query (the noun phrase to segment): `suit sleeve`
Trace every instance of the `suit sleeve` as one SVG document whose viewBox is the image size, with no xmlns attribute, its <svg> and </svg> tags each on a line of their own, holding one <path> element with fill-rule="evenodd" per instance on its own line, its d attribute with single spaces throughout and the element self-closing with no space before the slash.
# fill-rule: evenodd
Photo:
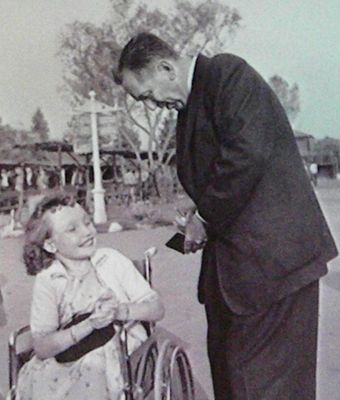
<svg viewBox="0 0 340 400">
<path fill-rule="evenodd" d="M 210 178 L 206 187 L 202 193 L 197 204 L 199 213 L 207 221 L 210 230 L 216 234 L 224 234 L 246 206 L 264 174 L 272 153 L 274 139 L 271 113 L 272 103 L 274 99 L 271 91 L 259 75 L 247 64 L 243 64 L 226 82 L 221 81 L 215 94 L 213 112 L 214 130 L 217 141 L 220 147 L 219 154 L 211 166 Z"/>
</svg>

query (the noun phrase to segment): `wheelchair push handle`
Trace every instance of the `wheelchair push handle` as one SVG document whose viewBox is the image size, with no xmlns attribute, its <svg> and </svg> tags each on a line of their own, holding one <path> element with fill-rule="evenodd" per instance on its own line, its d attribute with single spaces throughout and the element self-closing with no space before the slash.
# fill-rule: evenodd
<svg viewBox="0 0 340 400">
<path fill-rule="evenodd" d="M 156 247 L 151 247 L 144 252 L 144 256 L 149 259 L 150 259 L 156 255 L 158 250 L 157 249 Z"/>
</svg>

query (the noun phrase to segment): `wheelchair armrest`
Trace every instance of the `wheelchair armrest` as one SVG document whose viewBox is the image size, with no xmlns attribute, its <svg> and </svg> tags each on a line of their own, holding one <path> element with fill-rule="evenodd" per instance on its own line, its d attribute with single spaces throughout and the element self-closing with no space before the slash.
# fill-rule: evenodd
<svg viewBox="0 0 340 400">
<path fill-rule="evenodd" d="M 21 328 L 16 330 L 10 334 L 8 343 L 10 347 L 14 348 L 16 347 L 17 339 L 21 334 L 25 333 L 30 331 L 30 327 L 31 326 L 27 325 L 22 327 Z"/>
<path fill-rule="evenodd" d="M 132 321 L 122 321 L 117 324 L 116 323 L 117 333 L 123 341 L 125 341 L 128 333 L 132 328 L 138 324 L 142 325 L 146 331 L 149 337 L 154 330 L 155 323 L 147 321 L 142 321 L 134 320 Z M 118 329 L 117 327 L 118 324 Z"/>
<path fill-rule="evenodd" d="M 148 249 L 144 252 L 144 256 L 149 258 L 150 259 L 156 255 L 158 250 L 157 251 L 157 247 L 152 247 Z"/>
</svg>

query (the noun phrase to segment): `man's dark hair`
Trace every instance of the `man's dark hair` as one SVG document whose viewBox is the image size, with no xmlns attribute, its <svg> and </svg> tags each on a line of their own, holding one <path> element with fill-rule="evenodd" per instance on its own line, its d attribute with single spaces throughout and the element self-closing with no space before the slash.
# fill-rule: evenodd
<svg viewBox="0 0 340 400">
<path fill-rule="evenodd" d="M 122 84 L 122 74 L 125 69 L 138 73 L 144 68 L 148 66 L 151 61 L 157 58 L 168 58 L 177 59 L 178 55 L 174 49 L 164 41 L 155 35 L 147 32 L 142 32 L 134 37 L 126 44 L 121 53 L 117 70 L 113 70 L 113 76 L 116 83 L 120 85 Z"/>
</svg>

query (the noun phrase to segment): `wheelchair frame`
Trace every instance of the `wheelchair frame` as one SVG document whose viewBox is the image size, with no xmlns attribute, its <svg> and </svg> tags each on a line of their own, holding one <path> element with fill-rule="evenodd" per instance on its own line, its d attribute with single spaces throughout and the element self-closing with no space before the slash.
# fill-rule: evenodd
<svg viewBox="0 0 340 400">
<path fill-rule="evenodd" d="M 142 322 L 148 334 L 147 340 L 130 355 L 128 349 L 128 331 L 139 321 L 133 321 L 126 323 L 121 323 L 117 329 L 120 351 L 120 360 L 124 385 L 123 389 L 126 400 L 195 400 L 193 376 L 189 360 L 185 352 L 180 346 L 168 339 L 160 340 L 157 336 L 157 330 L 153 322 Z M 9 390 L 8 400 L 15 400 L 16 385 L 19 371 L 23 364 L 29 360 L 34 355 L 29 326 L 25 326 L 11 333 L 8 344 L 9 354 Z M 144 258 L 140 260 L 134 260 L 134 265 L 152 286 L 152 279 L 151 258 L 156 254 L 157 249 L 153 247 L 144 252 Z M 20 344 L 19 341 L 24 338 L 28 339 L 24 343 Z"/>
</svg>

